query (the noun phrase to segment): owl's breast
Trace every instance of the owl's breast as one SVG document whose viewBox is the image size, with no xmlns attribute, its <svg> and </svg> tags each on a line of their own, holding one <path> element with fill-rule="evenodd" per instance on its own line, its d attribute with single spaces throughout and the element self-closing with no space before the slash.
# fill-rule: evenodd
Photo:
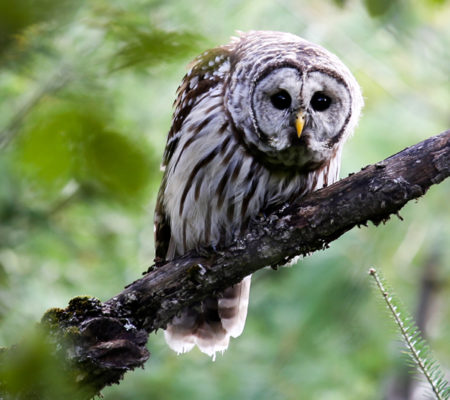
<svg viewBox="0 0 450 400">
<path fill-rule="evenodd" d="M 227 245 L 241 228 L 249 214 L 256 213 L 261 209 L 264 197 L 262 188 L 270 175 L 244 151 L 231 134 L 219 134 L 219 129 L 212 129 L 209 133 L 193 140 L 187 136 L 182 139 L 168 167 L 168 175 L 164 195 L 164 209 L 170 220 L 171 230 L 171 242 L 168 257 L 177 255 L 204 246 L 214 246 Z M 223 121 L 210 124 L 210 128 L 220 128 Z"/>
<path fill-rule="evenodd" d="M 196 141 L 186 147 L 187 139 L 182 140 L 179 146 L 185 150 L 174 153 L 173 164 L 169 165 L 167 181 L 164 196 L 164 207 L 170 221 L 171 231 L 171 240 L 169 245 L 168 258 L 183 254 L 190 250 L 211 246 L 217 247 L 229 245 L 247 224 L 249 220 L 267 207 L 285 202 L 322 186 L 330 181 L 328 175 L 336 175 L 336 171 L 325 171 L 303 174 L 284 174 L 279 171 L 272 172 L 250 155 L 235 141 L 232 135 L 220 136 L 216 134 Z"/>
</svg>

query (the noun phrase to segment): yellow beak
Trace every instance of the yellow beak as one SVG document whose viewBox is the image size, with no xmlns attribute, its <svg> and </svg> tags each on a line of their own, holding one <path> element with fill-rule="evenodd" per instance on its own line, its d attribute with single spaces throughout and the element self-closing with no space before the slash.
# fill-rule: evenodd
<svg viewBox="0 0 450 400">
<path fill-rule="evenodd" d="M 302 111 L 299 111 L 296 117 L 295 124 L 298 138 L 300 138 L 301 135 L 304 127 L 305 121 L 304 115 Z"/>
</svg>

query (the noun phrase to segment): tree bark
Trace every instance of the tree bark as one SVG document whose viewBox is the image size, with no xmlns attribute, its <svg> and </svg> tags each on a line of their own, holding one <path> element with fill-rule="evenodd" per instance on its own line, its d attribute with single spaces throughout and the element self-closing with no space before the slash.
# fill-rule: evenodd
<svg viewBox="0 0 450 400">
<path fill-rule="evenodd" d="M 368 166 L 328 187 L 309 194 L 294 204 L 286 204 L 273 212 L 259 215 L 249 226 L 242 236 L 230 247 L 221 249 L 204 249 L 199 254 L 191 253 L 161 265 L 152 266 L 142 278 L 130 284 L 120 293 L 104 303 L 94 298 L 73 298 L 67 308 L 49 310 L 42 319 L 41 325 L 46 328 L 47 335 L 58 350 L 54 351 L 63 359 L 64 367 L 73 378 L 77 391 L 71 398 L 89 399 L 105 386 L 118 382 L 127 371 L 143 365 L 149 356 L 146 346 L 148 334 L 160 328 L 164 328 L 174 315 L 183 308 L 236 283 L 246 276 L 265 266 L 277 267 L 285 264 L 297 256 L 305 256 L 317 250 L 326 248 L 328 244 L 355 226 L 365 225 L 370 221 L 377 225 L 388 220 L 392 214 L 396 214 L 408 202 L 423 196 L 431 185 L 439 183 L 450 175 L 450 130 L 406 149 L 378 163 Z M 0 353 L 0 365 L 13 356 L 17 348 L 13 347 Z M 0 384 L 0 388 L 7 388 L 7 384 Z"/>
</svg>

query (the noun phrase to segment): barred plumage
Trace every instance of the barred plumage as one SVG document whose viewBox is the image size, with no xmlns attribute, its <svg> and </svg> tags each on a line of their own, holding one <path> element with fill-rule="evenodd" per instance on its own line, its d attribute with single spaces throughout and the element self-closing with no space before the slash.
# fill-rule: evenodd
<svg viewBox="0 0 450 400">
<path fill-rule="evenodd" d="M 204 246 L 225 246 L 233 241 L 246 226 L 250 219 L 266 208 L 283 203 L 334 182 L 338 178 L 342 146 L 356 125 L 363 102 L 358 84 L 346 67 L 333 55 L 322 48 L 290 34 L 258 31 L 243 34 L 226 45 L 206 52 L 197 58 L 178 89 L 172 126 L 169 134 L 163 161 L 165 172 L 158 197 L 155 216 L 156 261 L 166 260 Z M 189 351 L 196 343 L 203 352 L 212 355 L 227 348 L 230 336 L 239 336 L 243 329 L 247 312 L 250 283 L 250 276 L 239 284 L 226 290 L 219 298 L 207 298 L 199 305 L 187 308 L 169 324 L 165 333 L 168 344 L 178 352 Z"/>
</svg>

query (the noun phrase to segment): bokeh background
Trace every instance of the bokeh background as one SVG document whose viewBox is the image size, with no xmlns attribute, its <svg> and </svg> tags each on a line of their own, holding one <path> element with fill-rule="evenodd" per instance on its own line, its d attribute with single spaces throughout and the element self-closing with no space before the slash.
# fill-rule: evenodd
<svg viewBox="0 0 450 400">
<path fill-rule="evenodd" d="M 65 307 L 71 297 L 88 294 L 106 300 L 136 278 L 153 262 L 153 207 L 161 176 L 159 165 L 170 123 L 174 94 L 190 60 L 205 49 L 227 42 L 236 30 L 264 29 L 288 31 L 320 44 L 337 54 L 351 69 L 363 88 L 366 104 L 359 128 L 344 150 L 342 177 L 450 127 L 450 2 L 443 0 L 260 0 L 256 1 L 216 0 L 190 2 L 150 0 L 18 0 L 0 3 L 0 346 L 11 346 L 31 329 L 48 307 Z M 406 361 L 398 335 L 366 271 L 373 265 L 380 269 L 404 305 L 416 317 L 435 354 L 448 374 L 450 363 L 450 181 L 433 187 L 422 200 L 408 204 L 401 212 L 402 221 L 394 216 L 386 225 L 352 230 L 325 250 L 303 259 L 293 268 L 259 271 L 254 278 L 246 330 L 215 363 L 196 350 L 179 357 L 165 346 L 162 331 L 149 337 L 150 360 L 144 369 L 127 374 L 122 384 L 103 390 L 105 400 L 146 399 L 413 399 L 415 379 Z"/>
</svg>

